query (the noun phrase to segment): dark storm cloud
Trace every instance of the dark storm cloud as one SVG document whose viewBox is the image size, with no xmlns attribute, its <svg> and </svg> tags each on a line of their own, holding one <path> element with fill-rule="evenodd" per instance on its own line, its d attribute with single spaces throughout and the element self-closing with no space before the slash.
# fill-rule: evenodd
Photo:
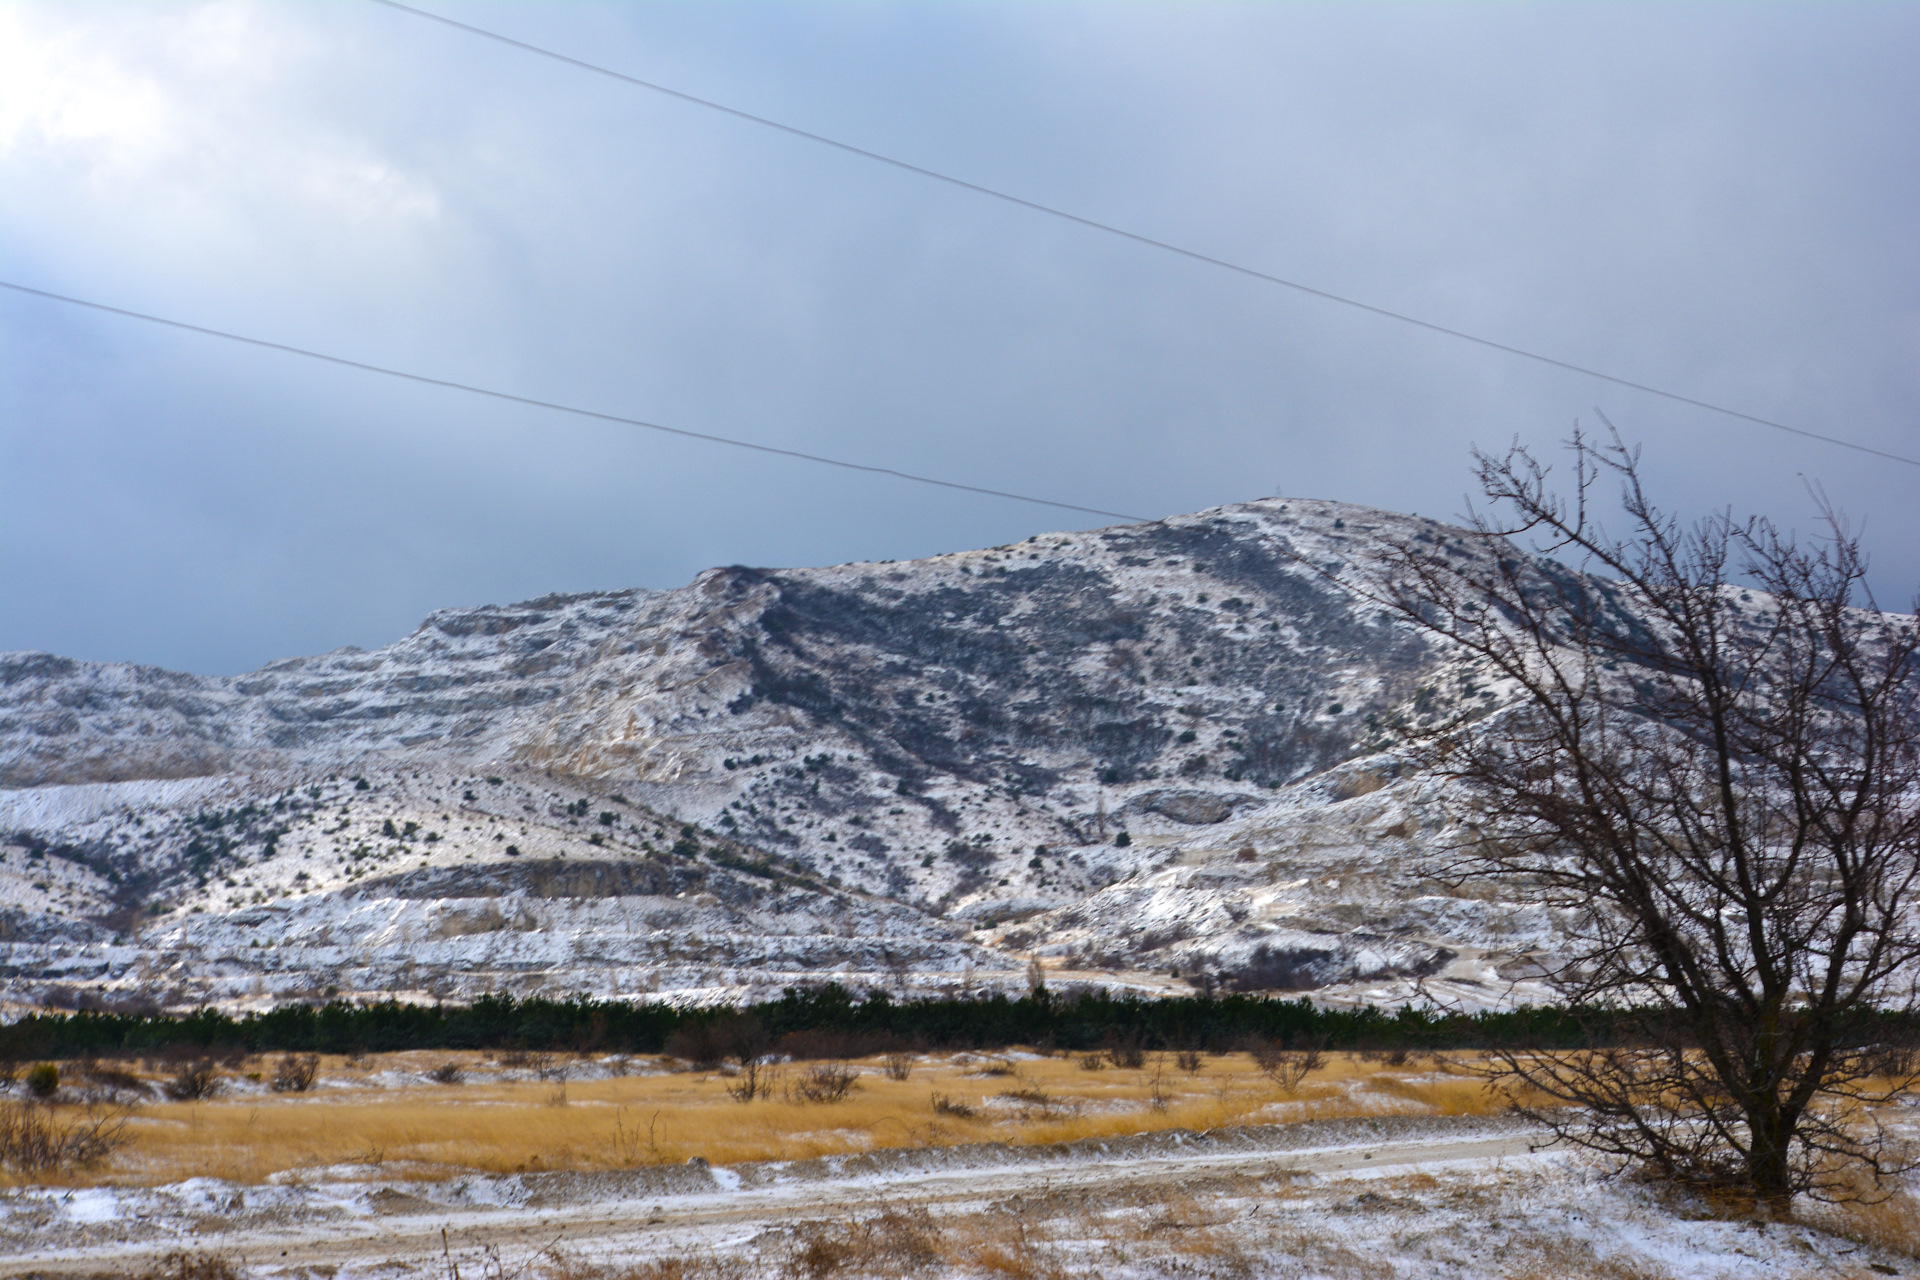
<svg viewBox="0 0 1920 1280">
<path fill-rule="evenodd" d="M 371 6 L 94 8 L 62 4 L 0 8 L 0 276 L 430 374 L 722 434 L 1150 516 L 1284 491 L 1445 515 L 1460 510 L 1469 445 L 1552 444 L 1597 404 L 1646 448 L 1660 497 L 1691 515 L 1727 505 L 1809 525 L 1808 478 L 1864 523 L 1891 604 L 1920 579 L 1918 472 L 1533 366 L 1069 227 Z M 1916 85 L 1920 13 L 1898 7 L 595 6 L 444 6 L 467 20 L 862 145 L 1381 305 L 1895 452 L 1919 451 Z M 1085 520 L 479 401 L 0 296 L 0 645 L 218 671 L 405 632 L 430 608 L 608 585 L 676 585 L 711 563 L 829 563 L 991 544 Z"/>
</svg>

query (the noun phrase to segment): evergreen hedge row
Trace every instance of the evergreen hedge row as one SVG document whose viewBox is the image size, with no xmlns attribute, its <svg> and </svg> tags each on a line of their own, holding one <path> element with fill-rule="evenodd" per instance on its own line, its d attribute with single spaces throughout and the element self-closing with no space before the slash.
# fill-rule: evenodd
<svg viewBox="0 0 1920 1280">
<path fill-rule="evenodd" d="M 694 1008 L 578 997 L 561 1000 L 488 995 L 466 1005 L 384 1002 L 297 1004 L 236 1016 L 207 1008 L 180 1016 L 93 1011 L 29 1014 L 0 1029 L 0 1058 L 15 1061 L 155 1053 L 169 1050 L 344 1053 L 428 1049 L 506 1049 L 661 1052 L 675 1034 L 707 1030 L 734 1035 L 748 1026 L 756 1043 L 811 1032 L 811 1043 L 856 1043 L 864 1053 L 885 1045 L 978 1050 L 1025 1045 L 1084 1050 L 1119 1041 L 1147 1048 L 1231 1048 L 1251 1035 L 1287 1044 L 1320 1044 L 1332 1049 L 1458 1049 L 1570 1047 L 1612 1040 L 1620 1016 L 1541 1006 L 1470 1015 L 1411 1008 L 1318 1009 L 1307 1000 L 1244 995 L 1143 998 L 1090 992 L 1060 999 L 1043 990 L 1021 997 L 894 999 L 878 991 L 860 1000 L 835 983 L 815 988 L 789 989 L 778 999 L 740 1007 Z"/>
</svg>

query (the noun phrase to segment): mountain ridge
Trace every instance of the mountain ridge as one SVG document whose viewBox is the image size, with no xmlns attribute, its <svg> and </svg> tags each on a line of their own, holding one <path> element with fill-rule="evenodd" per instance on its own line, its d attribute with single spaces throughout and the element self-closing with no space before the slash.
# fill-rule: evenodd
<svg viewBox="0 0 1920 1280">
<path fill-rule="evenodd" d="M 550 595 L 520 604 L 439 610 L 394 645 L 281 660 L 236 677 L 204 677 L 31 654 L 0 654 L 0 828 L 17 850 L 90 847 L 102 879 L 151 887 L 158 904 L 75 883 L 69 922 L 144 911 L 133 951 L 166 930 L 194 956 L 230 947 L 214 923 L 235 911 L 230 887 L 296 906 L 335 901 L 369 859 L 500 865 L 508 821 L 555 857 L 600 858 L 621 839 L 622 857 L 663 858 L 672 828 L 686 828 L 706 877 L 722 873 L 708 847 L 804 881 L 848 912 L 870 900 L 902 934 L 940 941 L 927 965 L 860 970 L 862 981 L 949 986 L 986 971 L 1015 983 L 1031 955 L 1090 980 L 1154 987 L 1174 975 L 1397 999 L 1452 972 L 1458 998 L 1503 999 L 1488 936 L 1443 928 L 1414 865 L 1447 821 L 1420 779 L 1398 777 L 1386 727 L 1422 700 L 1498 708 L 1503 693 L 1472 681 L 1456 656 L 1369 603 L 1360 585 L 1389 545 L 1417 538 L 1459 547 L 1462 532 L 1434 521 L 1319 500 L 1268 499 L 1145 524 L 1067 533 L 925 559 L 801 569 L 712 568 L 682 588 Z M 230 838 L 217 868 L 183 852 L 208 845 L 204 799 L 155 799 L 159 782 L 301 811 L 276 837 Z M 6 990 L 23 995 L 68 981 L 29 938 L 0 967 Z M 722 922 L 734 980 L 751 973 L 751 919 Z M 657 930 L 631 945 L 630 967 L 661 970 Z M 493 776 L 518 796 L 519 809 L 488 807 Z M 241 998 L 230 981 L 195 986 L 207 997 Z M 708 993 L 753 983 L 668 981 Z M 446 919 L 474 910 L 468 896 L 446 898 Z M 95 985 L 137 986 L 109 964 Z M 419 898 L 386 897 L 394 921 Z M 631 906 L 661 894 L 611 893 Z M 1172 923 L 1136 929 L 1141 911 Z M 237 971 L 273 987 L 241 956 Z"/>
</svg>

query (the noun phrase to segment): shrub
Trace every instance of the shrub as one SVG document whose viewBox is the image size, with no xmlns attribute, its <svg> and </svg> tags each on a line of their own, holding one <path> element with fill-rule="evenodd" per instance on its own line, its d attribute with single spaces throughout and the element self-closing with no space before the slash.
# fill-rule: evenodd
<svg viewBox="0 0 1920 1280">
<path fill-rule="evenodd" d="M 931 1106 L 936 1113 L 960 1118 L 973 1118 L 977 1113 L 975 1108 L 941 1093 L 935 1092 L 931 1095 Z"/>
<path fill-rule="evenodd" d="M 319 1059 L 314 1053 L 298 1056 L 288 1052 L 278 1062 L 270 1087 L 276 1092 L 306 1092 L 312 1088 L 317 1079 Z"/>
<path fill-rule="evenodd" d="M 893 1052 L 885 1055 L 883 1062 L 883 1072 L 888 1080 L 903 1081 L 909 1079 L 914 1063 L 913 1055 L 902 1052 Z"/>
<path fill-rule="evenodd" d="M 428 1078 L 437 1083 L 450 1085 L 460 1083 L 463 1078 L 463 1070 L 458 1062 L 449 1060 L 430 1070 L 427 1074 Z"/>
<path fill-rule="evenodd" d="M 29 1093 L 34 1097 L 40 1099 L 50 1099 L 58 1090 L 61 1083 L 58 1068 L 54 1063 L 44 1062 L 31 1067 L 26 1074 L 25 1083 Z"/>
<path fill-rule="evenodd" d="M 771 1098 L 778 1073 L 767 1063 L 757 1057 L 750 1057 L 743 1060 L 739 1071 L 726 1087 L 726 1091 L 736 1102 L 748 1103 L 757 1098 Z"/>
<path fill-rule="evenodd" d="M 842 1101 L 857 1084 L 857 1071 L 843 1063 L 822 1063 L 810 1067 L 789 1084 L 787 1092 L 790 1099 L 812 1103 L 833 1103 Z"/>
<path fill-rule="evenodd" d="M 224 1081 L 211 1057 L 181 1065 L 173 1078 L 163 1085 L 163 1091 L 174 1101 L 188 1101 L 209 1099 L 218 1095 L 224 1087 Z"/>
<path fill-rule="evenodd" d="M 1115 1031 L 1109 1032 L 1105 1038 L 1104 1051 L 1109 1062 L 1114 1068 L 1137 1069 L 1144 1065 L 1145 1055 L 1138 1031 Z"/>
<path fill-rule="evenodd" d="M 127 1109 L 89 1107 L 82 1116 L 63 1125 L 49 1108 L 41 1104 L 18 1102 L 0 1105 L 0 1165 L 23 1173 L 42 1174 L 96 1164 L 130 1140 L 126 1130 Z"/>
<path fill-rule="evenodd" d="M 941 1262 L 944 1253 L 941 1231 L 925 1207 L 898 1209 L 887 1205 L 874 1218 L 806 1223 L 795 1229 L 784 1271 L 798 1280 L 821 1280 L 844 1273 L 860 1275 L 902 1275 L 923 1272 Z M 1018 1274 L 1005 1268 L 993 1268 L 1009 1275 Z"/>
<path fill-rule="evenodd" d="M 1316 1045 L 1296 1050 L 1284 1049 L 1274 1042 L 1259 1038 L 1251 1038 L 1246 1043 L 1246 1047 L 1256 1066 L 1277 1085 L 1288 1093 L 1295 1092 L 1307 1074 L 1325 1065 L 1325 1056 L 1320 1046 Z"/>
<path fill-rule="evenodd" d="M 81 1064 L 79 1073 L 88 1083 L 83 1095 L 90 1101 L 117 1099 L 125 1095 L 141 1098 L 150 1097 L 151 1087 L 129 1070 L 89 1060 Z"/>
</svg>

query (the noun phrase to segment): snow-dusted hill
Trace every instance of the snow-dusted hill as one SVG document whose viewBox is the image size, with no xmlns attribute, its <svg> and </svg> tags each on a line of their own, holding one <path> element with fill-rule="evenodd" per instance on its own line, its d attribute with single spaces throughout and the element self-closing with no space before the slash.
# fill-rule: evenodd
<svg viewBox="0 0 1920 1280">
<path fill-rule="evenodd" d="M 1417 706 L 1499 702 L 1454 656 L 1371 609 L 1347 586 L 1389 539 L 1456 540 L 1445 525 L 1341 504 L 1279 499 L 920 561 L 798 570 L 712 569 L 681 590 L 610 592 L 435 613 L 411 637 L 376 651 L 343 650 L 223 680 L 29 654 L 0 655 L 0 980 L 13 1000 L 67 999 L 93 989 L 176 1002 L 384 990 L 451 997 L 486 990 L 686 991 L 711 998 L 813 977 L 923 990 L 1021 982 L 1032 954 L 1067 978 L 1164 988 L 1192 980 L 1319 991 L 1329 998 L 1499 1000 L 1552 925 L 1430 883 L 1422 867 L 1445 820 L 1420 778 L 1400 777 L 1377 727 Z"/>
</svg>

